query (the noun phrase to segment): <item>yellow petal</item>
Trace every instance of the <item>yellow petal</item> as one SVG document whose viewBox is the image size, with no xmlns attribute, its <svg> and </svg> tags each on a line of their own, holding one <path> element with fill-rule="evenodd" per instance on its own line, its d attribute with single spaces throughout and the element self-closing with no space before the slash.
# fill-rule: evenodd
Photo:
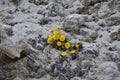
<svg viewBox="0 0 120 80">
<path fill-rule="evenodd" d="M 56 29 L 53 33 L 54 35 L 58 35 L 59 33 Z"/>
<path fill-rule="evenodd" d="M 49 32 L 53 32 L 52 28 L 51 30 L 50 28 Z"/>
<path fill-rule="evenodd" d="M 69 49 L 71 45 L 70 46 L 70 42 L 66 42 L 65 44 L 65 48 Z"/>
<path fill-rule="evenodd" d="M 75 54 L 76 51 L 75 50 L 71 50 L 70 52 L 71 54 Z"/>
<path fill-rule="evenodd" d="M 50 35 L 47 37 L 52 39 L 52 37 L 54 36 Z"/>
<path fill-rule="evenodd" d="M 59 41 L 57 41 L 57 46 L 61 46 L 63 44 Z"/>
<path fill-rule="evenodd" d="M 48 38 L 47 41 L 48 44 L 50 44 L 52 40 L 51 38 Z"/>
<path fill-rule="evenodd" d="M 61 40 L 59 41 L 65 41 L 66 37 L 65 35 L 61 35 L 59 39 Z"/>
<path fill-rule="evenodd" d="M 59 38 L 59 35 L 53 35 L 53 39 L 56 40 L 60 39 Z"/>
<path fill-rule="evenodd" d="M 61 56 L 66 57 L 67 55 L 67 53 L 65 51 L 61 53 Z"/>
<path fill-rule="evenodd" d="M 55 27 L 57 28 L 55 29 L 60 29 L 62 27 L 59 25 Z"/>
<path fill-rule="evenodd" d="M 78 48 L 79 48 L 79 44 L 76 44 L 75 47 Z"/>
</svg>

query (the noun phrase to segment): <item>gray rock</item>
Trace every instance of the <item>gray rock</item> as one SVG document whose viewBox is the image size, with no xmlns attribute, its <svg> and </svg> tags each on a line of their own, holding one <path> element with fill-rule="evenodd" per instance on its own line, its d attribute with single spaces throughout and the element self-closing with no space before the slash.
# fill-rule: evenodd
<svg viewBox="0 0 120 80">
<path fill-rule="evenodd" d="M 120 34 L 117 32 L 112 32 L 110 35 L 110 36 L 112 40 L 116 40 L 120 41 Z"/>
<path fill-rule="evenodd" d="M 79 31 L 81 27 L 84 27 L 82 25 L 87 21 L 88 17 L 88 15 L 81 15 L 77 14 L 74 14 L 67 16 L 64 21 L 63 24 L 63 30 L 64 30 L 68 32 L 75 33 L 79 34 Z"/>
<path fill-rule="evenodd" d="M 117 40 L 117 37 L 118 33 L 117 32 L 113 32 L 113 34 L 112 32 L 110 36 L 112 40 Z"/>
<path fill-rule="evenodd" d="M 48 4 L 49 0 L 29 0 L 30 3 L 33 3 L 37 5 L 46 4 L 44 5 Z"/>
<path fill-rule="evenodd" d="M 99 68 L 101 71 L 102 72 L 106 75 L 110 74 L 113 75 L 117 72 L 118 68 L 115 62 L 110 62 L 112 61 L 108 62 L 104 62 L 99 65 Z"/>
<path fill-rule="evenodd" d="M 70 80 L 83 80 L 79 77 L 75 77 Z"/>
<path fill-rule="evenodd" d="M 108 26 L 119 25 L 120 25 L 120 15 L 119 17 L 120 13 L 118 12 L 116 12 L 116 13 L 112 15 L 106 19 L 106 22 Z"/>
<path fill-rule="evenodd" d="M 89 41 L 87 42 L 95 40 L 97 38 L 98 34 L 96 31 L 86 28 L 81 28 L 80 31 L 80 35 L 83 36 L 82 40 Z"/>
<path fill-rule="evenodd" d="M 8 36 L 13 36 L 14 34 L 13 35 L 13 31 L 12 27 L 10 28 L 5 28 L 5 30 Z"/>
<path fill-rule="evenodd" d="M 36 47 L 36 49 L 41 50 L 43 49 L 43 45 L 41 44 L 37 44 Z"/>
<path fill-rule="evenodd" d="M 81 0 L 82 4 L 86 6 L 95 5 L 93 4 L 99 3 L 103 1 L 106 1 L 104 0 Z"/>
<path fill-rule="evenodd" d="M 51 20 L 47 17 L 43 17 L 38 23 L 41 25 L 43 25 L 48 24 Z"/>
<path fill-rule="evenodd" d="M 20 50 L 19 47 L 19 46 L 15 44 L 10 40 L 5 31 L 2 27 L 0 30 L 1 35 L 0 33 L 0 37 L 1 39 L 0 50 L 1 54 L 5 54 L 11 58 L 12 58 L 12 59 L 16 57 L 20 57 L 21 48 Z"/>
</svg>

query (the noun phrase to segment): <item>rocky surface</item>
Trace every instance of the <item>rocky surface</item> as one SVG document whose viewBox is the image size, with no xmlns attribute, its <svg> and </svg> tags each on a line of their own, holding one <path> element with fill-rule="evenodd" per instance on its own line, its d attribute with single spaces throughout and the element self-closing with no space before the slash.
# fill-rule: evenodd
<svg viewBox="0 0 120 80">
<path fill-rule="evenodd" d="M 120 0 L 0 0 L 0 63 L 0 80 L 119 80 L 120 78 Z M 46 41 L 47 37 L 50 33 L 49 34 L 49 29 L 55 29 L 56 25 L 61 25 L 61 32 L 67 35 L 68 40 L 73 44 L 82 40 L 83 42 L 83 50 L 78 51 L 76 59 L 72 60 L 70 56 L 62 62 L 60 60 L 60 54 L 62 50 L 59 50 L 49 45 L 46 45 Z M 18 53 L 13 55 L 18 56 L 18 58 L 11 59 L 8 55 L 4 54 L 5 50 L 1 47 L 9 48 L 9 50 L 12 50 L 11 53 Z M 14 45 L 20 46 L 19 48 Z M 23 49 L 21 51 L 15 51 Z M 7 52 L 9 54 L 8 49 Z M 12 45 L 12 47 L 9 46 Z"/>
</svg>

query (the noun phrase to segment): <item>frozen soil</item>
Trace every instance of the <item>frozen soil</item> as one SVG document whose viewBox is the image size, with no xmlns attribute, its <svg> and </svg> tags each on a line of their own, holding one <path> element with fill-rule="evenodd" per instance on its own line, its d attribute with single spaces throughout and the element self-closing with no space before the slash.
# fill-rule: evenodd
<svg viewBox="0 0 120 80">
<path fill-rule="evenodd" d="M 8 36 L 3 41 L 10 44 L 16 45 L 20 45 L 19 42 L 28 42 L 29 46 L 23 46 L 20 58 L 11 59 L 7 56 L 3 55 L 2 51 L 0 51 L 0 80 L 120 80 L 120 0 L 0 0 L 0 44 L 2 44 L 2 36 Z M 69 54 L 66 60 L 60 63 L 60 53 L 63 51 L 53 47 L 50 45 L 46 45 L 46 41 L 47 37 L 50 33 L 49 34 L 49 29 L 55 29 L 57 25 L 61 25 L 61 32 L 67 35 L 68 40 L 73 44 L 82 40 L 83 42 L 83 49 L 77 53 L 77 58 L 73 60 L 71 58 Z M 4 34 L 2 31 L 3 27 L 5 30 L 7 35 L 2 35 Z M 16 47 L 12 50 L 16 49 L 20 50 L 22 49 Z M 4 64 L 1 62 L 6 62 Z"/>
</svg>

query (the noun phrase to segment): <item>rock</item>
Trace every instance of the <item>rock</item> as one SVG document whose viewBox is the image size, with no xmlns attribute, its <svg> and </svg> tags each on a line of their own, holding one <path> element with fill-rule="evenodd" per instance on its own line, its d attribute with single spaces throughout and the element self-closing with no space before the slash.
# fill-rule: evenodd
<svg viewBox="0 0 120 80">
<path fill-rule="evenodd" d="M 81 28 L 80 31 L 80 35 L 83 36 L 82 40 L 90 42 L 91 41 L 95 40 L 97 38 L 98 34 L 96 31 L 88 29 L 89 28 Z"/>
<path fill-rule="evenodd" d="M 94 5 L 94 4 L 102 2 L 102 0 L 83 0 L 81 1 L 83 5 L 87 6 Z M 103 0 L 103 1 L 104 1 L 105 0 Z"/>
<path fill-rule="evenodd" d="M 111 46 L 115 49 L 113 50 L 118 52 L 118 54 L 120 54 L 120 44 L 119 46 L 120 42 L 118 41 L 113 41 L 111 44 Z M 119 55 L 119 56 L 120 56 L 120 55 Z"/>
<path fill-rule="evenodd" d="M 99 19 L 99 21 L 97 22 L 99 26 L 102 26 L 103 27 L 107 25 L 107 24 L 105 20 L 106 19 Z"/>
<path fill-rule="evenodd" d="M 1 41 L 5 42 L 4 41 L 4 39 L 6 39 L 8 37 L 4 29 L 5 28 L 0 27 L 0 37 Z"/>
<path fill-rule="evenodd" d="M 10 28 L 5 28 L 5 30 L 8 36 L 13 36 L 14 34 L 13 35 L 13 31 L 12 27 Z"/>
<path fill-rule="evenodd" d="M 118 34 L 120 34 L 120 27 L 118 30 Z"/>
<path fill-rule="evenodd" d="M 37 44 L 36 47 L 36 49 L 41 50 L 43 49 L 43 45 L 41 44 Z"/>
<path fill-rule="evenodd" d="M 1 54 L 5 54 L 11 58 L 13 59 L 17 57 L 18 57 L 19 59 L 21 50 L 18 48 L 17 47 L 17 46 L 11 43 L 4 43 L 6 44 L 1 44 L 0 47 Z"/>
<path fill-rule="evenodd" d="M 93 65 L 92 61 L 87 60 L 83 60 L 82 62 L 81 60 L 81 68 L 82 66 L 85 70 L 86 69 L 93 66 Z"/>
<path fill-rule="evenodd" d="M 101 3 L 101 5 L 97 13 L 100 19 L 101 18 L 109 17 L 111 14 L 110 10 L 108 6 L 108 2 L 104 2 L 106 3 Z"/>
<path fill-rule="evenodd" d="M 48 17 L 44 17 L 39 21 L 41 22 L 37 22 L 41 25 L 44 25 L 49 23 L 51 21 Z"/>
<path fill-rule="evenodd" d="M 48 16 L 54 17 L 57 16 L 64 17 L 65 15 L 65 11 L 62 5 L 61 7 L 60 4 L 52 3 L 45 9 L 48 11 Z"/>
<path fill-rule="evenodd" d="M 117 33 L 119 32 L 112 32 L 110 36 L 112 40 L 116 40 L 120 41 L 120 34 Z"/>
<path fill-rule="evenodd" d="M 118 68 L 115 62 L 114 62 L 108 61 L 110 62 L 104 62 L 99 65 L 99 67 L 100 71 L 104 73 L 106 75 L 111 75 L 109 74 L 114 75 L 118 70 Z"/>
<path fill-rule="evenodd" d="M 23 80 L 21 78 L 17 77 L 13 80 Z"/>
<path fill-rule="evenodd" d="M 86 22 L 84 25 L 84 27 L 85 27 L 89 29 L 95 30 L 96 31 L 100 29 L 100 25 L 97 25 L 99 24 L 91 20 L 90 22 Z"/>
<path fill-rule="evenodd" d="M 37 5 L 40 5 L 44 4 L 44 5 L 48 4 L 49 0 L 29 0 L 30 3 L 33 3 Z"/>
<path fill-rule="evenodd" d="M 120 12 L 116 12 L 116 13 L 112 15 L 105 20 L 108 26 L 119 25 L 120 21 L 120 15 L 119 17 L 120 13 Z"/>
<path fill-rule="evenodd" d="M 61 74 L 60 76 L 59 74 L 59 79 L 57 80 L 67 80 L 67 78 L 63 75 L 65 74 Z"/>
<path fill-rule="evenodd" d="M 8 37 L 4 29 L 1 28 L 0 31 L 1 35 L 0 36 L 1 40 L 0 49 L 1 54 L 5 54 L 11 58 L 12 58 L 12 59 L 16 57 L 20 57 L 21 48 L 20 50 L 19 47 L 19 46 L 14 44 Z"/>
<path fill-rule="evenodd" d="M 83 80 L 79 77 L 75 77 L 70 80 Z"/>
<path fill-rule="evenodd" d="M 27 40 L 28 44 L 29 44 L 34 48 L 36 48 L 37 43 L 38 42 L 34 39 L 31 38 Z"/>
<path fill-rule="evenodd" d="M 88 17 L 88 15 L 83 15 L 73 14 L 68 16 L 67 16 L 64 21 L 63 24 L 63 30 L 67 31 L 68 32 L 75 33 L 79 34 L 79 31 L 81 27 L 84 27 L 82 25 L 87 21 Z"/>
<path fill-rule="evenodd" d="M 0 57 L 0 80 L 57 80 L 119 80 L 120 78 L 120 28 L 120 0 L 0 0 Z M 46 40 L 49 34 L 50 34 L 49 29 L 55 30 L 55 26 L 61 25 L 60 33 L 64 33 L 67 37 L 67 41 L 71 42 L 71 48 L 67 50 L 58 49 L 50 45 L 46 44 Z M 82 49 L 78 50 L 75 49 L 77 53 L 75 55 L 77 58 L 73 60 L 73 58 L 70 53 L 70 51 L 79 41 L 83 41 Z M 64 58 L 60 56 L 60 52 L 67 51 L 67 57 Z M 20 53 L 19 50 L 23 50 Z"/>
</svg>

